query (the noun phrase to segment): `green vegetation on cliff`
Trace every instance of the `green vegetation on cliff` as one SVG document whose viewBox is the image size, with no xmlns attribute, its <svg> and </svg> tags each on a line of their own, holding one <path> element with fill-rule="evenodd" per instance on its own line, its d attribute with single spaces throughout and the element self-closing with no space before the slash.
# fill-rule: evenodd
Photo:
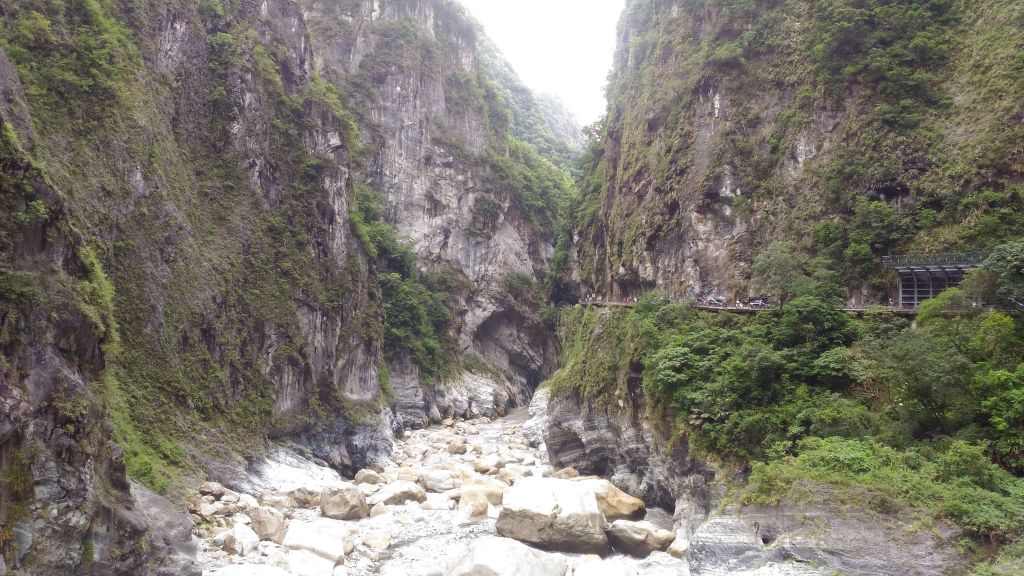
<svg viewBox="0 0 1024 576">
<path fill-rule="evenodd" d="M 961 526 L 980 542 L 1008 542 L 1024 530 L 1024 480 L 1018 478 L 1024 471 L 1024 318 L 964 306 L 962 293 L 954 289 L 923 307 L 915 330 L 908 321 L 879 308 L 854 318 L 813 295 L 799 295 L 778 309 L 750 316 L 700 311 L 688 304 L 671 304 L 656 296 L 646 296 L 632 309 L 576 307 L 562 314 L 563 347 L 562 367 L 549 382 L 555 394 L 574 394 L 611 405 L 635 383 L 641 383 L 646 396 L 675 415 L 675 433 L 703 456 L 734 463 L 754 463 L 747 499 L 761 503 L 814 496 L 814 483 L 830 485 L 834 503 L 860 502 L 881 513 L 914 507 Z"/>
<path fill-rule="evenodd" d="M 19 349 L 21 303 L 55 297 L 26 262 L 14 261 L 10 251 L 51 217 L 74 230 L 82 244 L 69 247 L 83 274 L 65 298 L 104 341 L 101 372 L 82 375 L 95 385 L 97 407 L 107 411 L 129 475 L 159 491 L 172 490 L 212 459 L 226 461 L 262 450 L 261 439 L 307 431 L 352 411 L 350 371 L 378 375 L 377 397 L 360 407 L 375 411 L 389 396 L 385 359 L 408 355 L 426 383 L 445 378 L 457 365 L 458 304 L 473 290 L 449 262 L 417 256 L 392 225 L 378 178 L 389 133 L 379 110 L 412 93 L 394 90 L 395 83 L 440 81 L 436 107 L 423 111 L 427 136 L 452 152 L 454 169 L 481 183 L 472 226 L 483 237 L 502 216 L 536 241 L 537 258 L 554 225 L 556 206 L 572 185 L 563 167 L 572 163 L 572 152 L 542 123 L 539 105 L 508 70 L 489 67 L 501 57 L 473 45 L 482 38 L 477 27 L 453 1 L 436 0 L 432 19 L 421 18 L 412 3 L 391 3 L 385 18 L 366 19 L 365 30 L 350 25 L 354 18 L 366 18 L 359 1 L 301 8 L 293 3 L 268 4 L 263 12 L 250 3 L 212 1 L 14 0 L 0 10 L 0 73 L 5 77 L 0 112 L 15 111 L 18 121 L 4 122 L 4 144 L 18 148 L 19 160 L 0 165 L 5 209 L 0 234 L 0 318 L 9 349 L 0 351 L 0 369 Z M 7 185 L 30 160 L 61 202 L 11 196 Z M 336 47 L 364 41 L 370 48 L 355 65 L 318 59 Z M 467 55 L 481 60 L 472 75 L 459 65 Z"/>
<path fill-rule="evenodd" d="M 678 294 L 747 288 L 742 267 L 773 241 L 788 240 L 843 280 L 844 298 L 884 302 L 889 280 L 878 257 L 892 252 L 984 250 L 1018 236 L 1024 227 L 1024 126 L 1024 8 L 1008 0 L 802 0 L 693 3 L 630 1 L 620 24 L 620 45 L 609 87 L 609 115 L 584 170 L 581 205 L 573 224 L 582 276 L 591 287 L 623 293 L 659 288 Z M 686 276 L 679 287 L 641 274 L 647 257 L 671 254 L 686 242 L 699 248 L 692 258 L 705 277 Z M 701 244 L 727 245 L 729 266 L 699 253 Z M 725 242 L 727 234 L 741 228 L 746 232 Z"/>
</svg>

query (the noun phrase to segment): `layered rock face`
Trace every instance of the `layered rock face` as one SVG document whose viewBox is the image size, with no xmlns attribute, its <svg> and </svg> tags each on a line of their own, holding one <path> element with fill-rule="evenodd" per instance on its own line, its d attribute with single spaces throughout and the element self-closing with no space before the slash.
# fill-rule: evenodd
<svg viewBox="0 0 1024 576">
<path fill-rule="evenodd" d="M 963 568 L 963 561 L 951 544 L 956 533 L 937 535 L 906 531 L 903 519 L 892 517 L 881 519 L 872 514 L 828 508 L 810 508 L 798 502 L 783 502 L 775 508 L 721 506 L 727 483 L 713 464 L 688 454 L 686 437 L 670 442 L 660 430 L 665 417 L 649 414 L 646 406 L 629 397 L 615 407 L 569 397 L 556 397 L 548 407 L 548 424 L 544 436 L 553 466 L 574 466 L 582 473 L 607 476 L 617 487 L 644 499 L 649 506 L 660 506 L 672 511 L 676 534 L 655 536 L 628 522 L 610 528 L 610 537 L 621 550 L 647 550 L 660 539 L 673 543 L 671 552 L 686 558 L 692 574 L 762 574 L 758 570 L 768 565 L 784 574 L 809 575 L 840 573 L 853 575 L 910 574 L 942 576 Z"/>
</svg>

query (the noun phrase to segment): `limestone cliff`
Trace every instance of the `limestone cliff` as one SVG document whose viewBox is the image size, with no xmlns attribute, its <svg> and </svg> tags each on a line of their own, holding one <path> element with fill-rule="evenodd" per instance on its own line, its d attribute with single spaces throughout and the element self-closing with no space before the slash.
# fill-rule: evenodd
<svg viewBox="0 0 1024 576">
<path fill-rule="evenodd" d="M 884 303 L 892 284 L 879 259 L 887 253 L 985 250 L 1020 236 L 1024 164 L 1024 85 L 1020 81 L 1023 16 L 1019 5 L 1003 2 L 849 2 L 845 1 L 745 2 L 630 0 L 620 21 L 606 119 L 594 128 L 574 203 L 554 260 L 561 277 L 552 298 L 570 304 L 592 294 L 615 299 L 655 292 L 667 297 L 628 311 L 585 306 L 563 313 L 560 371 L 551 379 L 545 438 L 552 463 L 607 476 L 623 489 L 674 511 L 678 530 L 691 543 L 686 555 L 695 574 L 729 573 L 789 560 L 794 573 L 893 574 L 961 574 L 969 571 L 953 549 L 957 533 L 940 526 L 931 534 L 899 537 L 870 526 L 906 522 L 913 514 L 871 517 L 832 506 L 840 497 L 823 488 L 824 508 L 782 497 L 767 508 L 744 506 L 738 496 L 757 461 L 786 461 L 787 454 L 724 456 L 737 446 L 708 446 L 707 439 L 718 433 L 729 442 L 783 446 L 827 418 L 809 410 L 795 410 L 770 426 L 768 412 L 829 386 L 805 372 L 770 369 L 763 381 L 754 376 L 760 361 L 782 350 L 777 367 L 817 359 L 819 351 L 791 350 L 768 338 L 764 358 L 737 343 L 750 325 L 729 317 L 701 319 L 681 302 L 712 296 L 742 299 L 765 296 L 753 273 L 758 256 L 774 245 L 819 291 L 810 298 L 859 305 Z M 856 377 L 839 397 L 820 396 L 830 409 L 847 401 L 870 414 L 888 409 L 866 399 Z M 753 323 L 769 334 L 779 329 L 785 311 Z M 820 329 L 836 337 L 836 326 L 823 327 L 823 319 L 803 318 L 800 330 Z M 707 377 L 727 359 L 746 369 Z M 728 343 L 713 344 L 711 326 L 721 327 Z M 849 437 L 862 439 L 871 433 L 855 426 Z M 895 383 L 891 376 L 870 372 L 877 382 Z M 662 391 L 649 381 L 660 375 L 668 383 Z M 692 336 L 675 335 L 677 326 L 692 327 Z M 895 332 L 906 328 L 891 320 L 882 321 Z M 769 399 L 757 395 L 766 388 L 779 395 Z"/>
<path fill-rule="evenodd" d="M 609 85 L 609 113 L 591 155 L 573 232 L 572 271 L 583 295 L 594 291 L 617 297 L 657 289 L 671 296 L 761 296 L 749 284 L 753 259 L 773 241 L 792 240 L 800 252 L 819 259 L 810 265 L 839 279 L 849 303 L 884 303 L 890 280 L 880 268 L 879 255 L 907 250 L 936 252 L 986 249 L 1019 232 L 1021 201 L 1022 88 L 1019 81 L 1021 22 L 1020 6 L 999 2 L 898 3 L 760 2 L 737 3 L 654 0 L 629 2 L 619 25 L 619 41 Z"/>
<path fill-rule="evenodd" d="M 171 555 L 153 542 L 165 528 L 180 538 L 178 527 L 147 525 L 162 504 L 136 488 L 138 513 L 133 512 L 126 475 L 173 496 L 183 485 L 206 475 L 229 483 L 263 454 L 270 438 L 292 438 L 341 471 L 389 455 L 392 430 L 457 414 L 494 413 L 521 401 L 548 370 L 550 342 L 537 315 L 536 283 L 552 253 L 554 202 L 568 187 L 566 176 L 520 139 L 555 139 L 546 127 L 521 125 L 508 108 L 513 96 L 482 58 L 478 27 L 452 1 L 436 0 L 322 2 L 279 0 L 244 2 L 158 0 L 145 5 L 87 0 L 43 4 L 20 0 L 5 6 L 0 31 L 0 82 L 5 145 L 0 310 L 3 419 L 0 468 L 17 501 L 0 504 L 0 545 L 9 571 L 141 574 Z M 50 493 L 67 483 L 59 503 Z M 437 344 L 424 352 L 422 334 Z M 526 118 L 540 116 L 528 102 Z"/>
</svg>

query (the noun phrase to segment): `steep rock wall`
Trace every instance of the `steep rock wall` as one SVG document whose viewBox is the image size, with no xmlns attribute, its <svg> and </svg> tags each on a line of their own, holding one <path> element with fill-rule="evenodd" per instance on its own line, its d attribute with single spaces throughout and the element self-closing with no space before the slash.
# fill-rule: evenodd
<svg viewBox="0 0 1024 576">
<path fill-rule="evenodd" d="M 609 85 L 609 109 L 584 180 L 567 271 L 577 282 L 576 294 L 601 293 L 615 298 L 657 289 L 674 298 L 709 296 L 762 296 L 749 283 L 753 259 L 773 241 L 791 240 L 799 252 L 819 259 L 808 266 L 829 273 L 844 289 L 843 298 L 855 304 L 883 302 L 891 286 L 878 257 L 892 252 L 984 250 L 1013 235 L 1021 223 L 1011 213 L 1020 209 L 1022 90 L 1013 73 L 1019 65 L 1020 10 L 1002 2 L 956 2 L 927 8 L 908 1 L 895 15 L 874 4 L 803 2 L 735 4 L 684 0 L 629 1 L 619 27 L 618 48 Z"/>
<path fill-rule="evenodd" d="M 485 375 L 490 388 L 511 388 L 498 394 L 520 402 L 539 381 L 547 368 L 546 351 L 551 346 L 534 310 L 510 299 L 504 282 L 511 277 L 537 278 L 543 274 L 553 249 L 553 210 L 524 204 L 514 182 L 510 182 L 494 158 L 508 153 L 509 138 L 560 142 L 546 126 L 536 124 L 540 109 L 493 46 L 482 36 L 477 25 L 455 3 L 423 0 L 406 2 L 303 2 L 304 15 L 312 24 L 314 62 L 327 78 L 349 87 L 349 92 L 365 106 L 366 116 L 360 119 L 373 150 L 366 167 L 365 182 L 385 196 L 385 218 L 429 268 L 452 271 L 463 281 L 455 302 L 458 356 L 477 357 L 497 371 L 497 377 Z M 406 355 L 398 355 L 389 361 L 393 383 L 407 423 L 417 426 L 452 407 L 429 392 L 424 398 L 419 376 Z M 488 414 L 507 408 L 507 402 L 499 401 L 491 407 L 476 407 Z M 455 376 L 451 386 L 466 389 L 458 383 L 481 374 Z"/>
<path fill-rule="evenodd" d="M 344 472 L 389 456 L 393 431 L 454 415 L 500 413 L 525 398 L 548 369 L 550 346 L 533 298 L 517 301 L 509 295 L 508 277 L 530 285 L 541 275 L 552 250 L 552 196 L 567 186 L 561 172 L 512 139 L 507 91 L 490 81 L 479 63 L 477 26 L 455 5 L 444 0 L 379 2 L 150 2 L 144 10 L 124 2 L 35 3 L 28 0 L 5 6 L 0 34 L 0 82 L 5 145 L 18 153 L 1 167 L 4 178 L 23 179 L 29 161 L 34 179 L 19 196 L 6 186 L 0 317 L 3 332 L 0 467 L 19 483 L 16 504 L 3 503 L 2 549 L 8 570 L 34 573 L 188 573 L 188 518 L 173 520 L 159 497 L 129 486 L 126 475 L 174 498 L 181 486 L 207 476 L 229 485 L 263 458 L 270 439 L 289 437 L 304 443 L 317 456 Z M 405 349 L 386 349 L 384 302 L 378 279 L 381 266 L 357 221 L 359 193 L 381 197 L 385 219 L 414 250 L 416 268 L 452 277 L 452 365 L 460 367 L 428 387 Z M 41 295 L 43 303 L 21 302 L 28 293 Z"/>
<path fill-rule="evenodd" d="M 0 284 L 5 292 L 0 317 L 0 553 L 15 574 L 27 567 L 38 567 L 31 573 L 146 574 L 200 574 L 193 561 L 197 549 L 191 533 L 192 523 L 183 512 L 174 512 L 171 503 L 143 487 L 128 485 L 122 448 L 112 441 L 106 403 L 110 390 L 104 378 L 106 350 L 118 345 L 114 320 L 103 292 L 110 284 L 68 220 L 67 206 L 40 169 L 26 154 L 12 127 L 18 126 L 25 142 L 33 136 L 21 86 L 4 53 L 0 50 L 0 125 L 0 154 L 3 218 L 0 223 Z"/>
</svg>

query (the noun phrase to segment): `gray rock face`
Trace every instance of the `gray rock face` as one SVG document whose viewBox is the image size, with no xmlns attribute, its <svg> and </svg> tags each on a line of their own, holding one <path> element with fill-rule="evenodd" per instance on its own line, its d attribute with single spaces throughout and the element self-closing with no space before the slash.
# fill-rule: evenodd
<svg viewBox="0 0 1024 576">
<path fill-rule="evenodd" d="M 726 574 L 730 571 L 752 571 L 767 564 L 795 563 L 803 567 L 803 573 L 830 576 L 837 572 L 853 576 L 896 574 L 911 576 L 942 576 L 965 573 L 967 569 L 952 544 L 957 534 L 942 528 L 940 536 L 910 532 L 899 518 L 877 517 L 855 511 L 839 512 L 833 509 L 800 507 L 793 505 L 784 505 L 777 508 L 727 509 L 725 513 L 713 515 L 693 533 L 686 556 L 695 574 Z"/>
<path fill-rule="evenodd" d="M 707 482 L 714 477 L 714 470 L 705 463 L 689 458 L 687 442 L 683 441 L 670 445 L 665 433 L 665 421 L 649 413 L 639 385 L 628 396 L 630 401 L 614 406 L 607 406 L 570 397 L 558 397 L 550 401 L 544 437 L 551 463 L 555 468 L 572 467 L 581 473 L 602 476 L 626 492 L 640 498 L 649 506 L 675 509 L 677 499 L 685 497 L 689 505 L 705 513 L 710 510 L 710 494 L 706 487 Z"/>
<path fill-rule="evenodd" d="M 406 359 L 390 363 L 391 384 L 395 392 L 397 408 L 402 424 L 413 430 L 454 418 L 469 419 L 484 417 L 491 418 L 505 414 L 513 407 L 520 404 L 524 397 L 524 392 L 511 384 L 505 378 L 492 375 L 479 375 L 464 371 L 454 378 L 432 387 L 421 386 L 417 367 Z"/>
<path fill-rule="evenodd" d="M 523 434 L 531 447 L 538 447 L 544 443 L 544 433 L 548 418 L 548 404 L 550 400 L 550 390 L 545 387 L 540 387 L 534 393 L 528 407 L 528 420 L 523 424 L 522 429 Z"/>
<path fill-rule="evenodd" d="M 146 520 L 150 536 L 152 561 L 156 567 L 154 572 L 159 576 L 199 576 L 201 571 L 197 563 L 198 541 L 193 535 L 194 525 L 188 514 L 174 506 L 170 501 L 154 493 L 143 486 L 133 482 L 131 486 L 131 492 L 134 498 L 135 508 Z"/>
<path fill-rule="evenodd" d="M 543 375 L 550 350 L 549 338 L 533 311 L 508 297 L 502 283 L 510 273 L 539 278 L 553 251 L 550 224 L 537 224 L 517 206 L 506 186 L 495 182 L 489 169 L 475 155 L 485 152 L 490 137 L 486 109 L 473 102 L 467 102 L 448 86 L 457 77 L 495 76 L 502 64 L 484 50 L 485 42 L 450 3 L 431 0 L 383 4 L 368 0 L 340 4 L 313 0 L 301 0 L 304 18 L 310 22 L 310 61 L 325 77 L 342 81 L 372 74 L 373 83 L 360 83 L 359 98 L 374 120 L 365 130 L 376 135 L 376 150 L 367 175 L 368 183 L 385 196 L 385 217 L 424 260 L 455 272 L 469 283 L 458 295 L 460 311 L 458 341 L 460 353 L 474 355 L 497 370 L 508 383 L 482 388 L 477 381 L 433 390 L 419 386 L 419 375 L 405 358 L 392 359 L 389 371 L 403 425 L 416 428 L 446 417 L 489 415 L 524 397 Z M 412 54 L 395 55 L 395 46 L 374 31 L 398 23 L 413 26 L 416 35 L 441 53 L 437 61 Z M 495 389 L 494 398 L 466 397 L 465 391 Z M 483 223 L 480 219 L 477 203 L 489 203 L 494 209 Z M 380 57 L 401 59 L 401 66 L 378 66 Z M 452 140 L 468 154 L 452 149 Z"/>
<path fill-rule="evenodd" d="M 681 539 L 678 552 L 688 561 L 693 574 L 712 576 L 742 575 L 830 576 L 837 572 L 853 576 L 888 574 L 938 576 L 963 573 L 963 565 L 953 546 L 954 535 L 946 533 L 937 536 L 919 531 L 909 531 L 899 518 L 872 518 L 852 512 L 785 504 L 776 509 L 734 509 L 713 513 L 725 489 L 716 482 L 714 467 L 690 456 L 684 438 L 677 441 L 672 449 L 656 423 L 648 413 L 642 391 L 638 389 L 625 396 L 627 400 L 612 408 L 569 397 L 554 398 L 549 407 L 549 421 L 544 433 L 550 459 L 556 467 L 571 465 L 586 474 L 604 475 L 622 489 L 652 504 L 674 511 L 674 520 Z M 652 553 L 652 573 L 674 574 L 676 569 L 667 554 Z"/>
<path fill-rule="evenodd" d="M 198 574 L 191 538 L 191 521 L 162 497 L 141 490 L 133 492 L 125 473 L 122 450 L 111 441 L 111 430 L 93 387 L 106 363 L 101 346 L 109 342 L 109 334 L 73 303 L 74 285 L 90 279 L 80 259 L 81 239 L 72 229 L 62 195 L 52 188 L 51 181 L 17 153 L 4 152 L 5 199 L 16 202 L 40 201 L 51 208 L 46 220 L 27 223 L 16 238 L 6 239 L 0 254 L 0 268 L 11 268 L 33 279 L 30 287 L 39 296 L 20 301 L 4 297 L 0 313 L 0 330 L 4 335 L 0 344 L 0 468 L 11 481 L 5 484 L 5 514 L 15 502 L 27 512 L 17 521 L 5 515 L 5 528 L 11 528 L 15 545 L 7 549 L 3 570 L 15 574 L 56 574 L 92 572 L 117 575 Z M 0 121 L 17 129 L 22 148 L 30 151 L 38 143 L 17 70 L 0 50 Z"/>
<path fill-rule="evenodd" d="M 58 287 L 62 303 L 88 275 L 75 253 L 94 240 L 120 298 L 138 309 L 118 311 L 121 325 L 172 364 L 200 355 L 218 377 L 203 378 L 218 409 L 233 409 L 259 394 L 267 424 L 249 453 L 203 454 L 205 445 L 185 450 L 210 477 L 240 491 L 257 494 L 264 437 L 293 439 L 307 446 L 310 455 L 348 474 L 370 463 L 388 460 L 395 430 L 449 417 L 500 414 L 523 400 L 545 371 L 551 344 L 533 309 L 510 299 L 501 282 L 513 272 L 537 279 L 552 254 L 550 223 L 536 225 L 481 159 L 469 161 L 452 149 L 483 153 L 489 138 L 487 110 L 460 102 L 446 86 L 453 79 L 478 77 L 477 33 L 449 2 L 437 0 L 337 2 L 270 0 L 232 5 L 222 19 L 251 32 L 225 78 L 211 79 L 217 42 L 211 30 L 226 31 L 191 3 L 171 3 L 139 13 L 126 25 L 139 41 L 137 66 L 123 75 L 146 87 L 134 110 L 109 106 L 135 122 L 125 128 L 132 145 L 78 141 L 58 135 L 62 158 L 75 158 L 84 172 L 103 175 L 80 185 L 72 177 L 50 174 L 68 190 L 52 191 L 41 177 L 29 187 L 53 209 L 50 223 L 30 225 L 14 251 L 18 262 L 37 263 L 42 284 Z M 133 511 L 120 455 L 99 407 L 86 392 L 106 365 L 102 328 L 67 303 L 19 310 L 18 339 L 0 343 L 0 450 L 5 456 L 32 453 L 29 519 L 15 529 L 21 550 L 8 569 L 73 573 L 85 564 L 86 542 L 93 543 L 95 571 L 142 574 L 159 563 L 158 548 L 147 544 L 147 524 Z M 378 338 L 366 337 L 366 326 L 379 326 L 380 314 L 369 255 L 352 231 L 350 198 L 356 177 L 383 195 L 385 216 L 423 259 L 466 282 L 457 295 L 459 354 L 478 357 L 500 376 L 468 375 L 426 391 L 414 370 L 393 366 L 397 404 L 356 423 L 341 416 L 341 405 L 370 409 L 381 405 L 378 370 L 383 357 Z M 313 224 L 299 223 L 303 278 L 289 280 L 278 306 L 266 311 L 236 288 L 243 284 L 260 296 L 276 291 L 259 283 L 282 278 L 247 267 L 247 258 L 281 240 L 264 236 L 254 223 L 291 220 L 281 208 L 298 199 Z M 364 87 L 354 97 L 364 114 L 365 173 L 354 174 L 343 121 L 323 101 L 302 98 L 315 79 Z M 31 131 L 49 118 L 31 118 L 16 69 L 0 52 L 0 114 L 42 165 L 55 158 Z M 291 102 L 302 101 L 294 151 L 275 138 L 271 83 Z M 314 199 L 293 197 L 296 180 L 292 151 L 316 164 Z M 431 50 L 394 51 L 380 28 L 411 26 L 416 42 L 430 42 Z M 251 72 L 255 44 L 274 56 L 273 80 Z M 344 290 L 344 298 L 331 302 L 305 284 L 315 279 Z M 495 200 L 494 218 L 480 225 L 473 208 L 484 199 Z M 223 93 L 222 112 L 212 112 L 212 93 Z M 192 423 L 216 433 L 222 422 L 212 421 Z M 157 401 L 178 405 L 180 389 Z M 65 215 L 80 219 L 71 238 Z M 214 169 L 200 161 L 226 159 Z"/>
</svg>

